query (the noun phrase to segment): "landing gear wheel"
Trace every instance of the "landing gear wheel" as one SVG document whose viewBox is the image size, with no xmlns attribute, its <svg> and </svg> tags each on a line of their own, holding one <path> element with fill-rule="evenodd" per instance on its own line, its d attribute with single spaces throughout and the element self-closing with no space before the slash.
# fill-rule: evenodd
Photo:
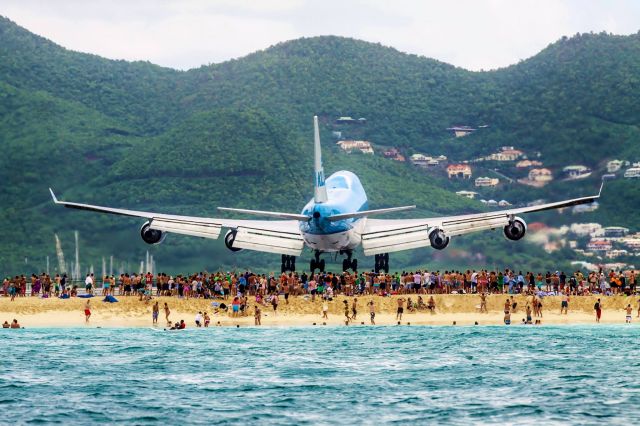
<svg viewBox="0 0 640 426">
<path fill-rule="evenodd" d="M 325 260 L 323 259 L 321 259 L 318 266 L 319 272 L 325 272 Z"/>
<path fill-rule="evenodd" d="M 358 264 L 357 259 L 353 259 L 351 263 L 351 269 L 354 271 L 352 272 L 357 272 L 357 268 Z"/>
<path fill-rule="evenodd" d="M 350 263 L 348 259 L 344 259 L 342 264 L 342 268 L 343 272 L 348 270 L 349 268 L 350 270 Z"/>
<path fill-rule="evenodd" d="M 316 268 L 318 267 L 315 260 L 313 259 L 311 259 L 310 264 L 310 271 L 312 275 L 314 273 Z"/>
<path fill-rule="evenodd" d="M 281 273 L 285 273 L 287 271 L 295 271 L 295 256 L 283 255 L 282 256 L 281 269 Z"/>
<path fill-rule="evenodd" d="M 383 272 L 388 273 L 389 269 L 389 255 L 390 254 L 386 253 L 385 254 L 381 254 L 375 255 L 375 273 L 379 273 L 381 271 L 385 271 Z"/>
</svg>

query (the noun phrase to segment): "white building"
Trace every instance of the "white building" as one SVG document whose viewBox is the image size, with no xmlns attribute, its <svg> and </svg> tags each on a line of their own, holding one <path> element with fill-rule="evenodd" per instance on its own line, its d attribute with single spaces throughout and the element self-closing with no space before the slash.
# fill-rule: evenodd
<svg viewBox="0 0 640 426">
<path fill-rule="evenodd" d="M 457 191 L 456 194 L 473 200 L 478 193 L 473 191 L 467 191 L 463 190 L 461 191 Z"/>
<path fill-rule="evenodd" d="M 631 167 L 625 171 L 624 176 L 626 178 L 640 178 L 640 167 Z"/>
<path fill-rule="evenodd" d="M 593 202 L 588 204 L 584 204 L 573 206 L 572 211 L 573 214 L 592 212 L 598 209 L 600 204 L 596 201 Z"/>
<path fill-rule="evenodd" d="M 621 160 L 612 160 L 608 162 L 606 166 L 608 174 L 609 173 L 615 173 L 619 171 L 623 165 L 624 162 Z"/>
<path fill-rule="evenodd" d="M 566 177 L 566 179 L 571 180 L 582 179 L 590 176 L 592 173 L 591 169 L 583 165 L 571 165 L 563 168 L 563 172 Z"/>
<path fill-rule="evenodd" d="M 350 153 L 354 150 L 358 150 L 363 153 L 368 154 L 373 154 L 374 152 L 370 142 L 361 140 L 343 140 L 336 143 L 340 148 L 346 152 Z"/>
<path fill-rule="evenodd" d="M 598 223 L 572 223 L 570 226 L 570 232 L 576 235 L 581 236 L 593 235 L 602 231 L 602 226 Z"/>
<path fill-rule="evenodd" d="M 475 186 L 478 187 L 494 187 L 498 185 L 499 183 L 499 178 L 479 177 L 475 179 Z"/>
</svg>

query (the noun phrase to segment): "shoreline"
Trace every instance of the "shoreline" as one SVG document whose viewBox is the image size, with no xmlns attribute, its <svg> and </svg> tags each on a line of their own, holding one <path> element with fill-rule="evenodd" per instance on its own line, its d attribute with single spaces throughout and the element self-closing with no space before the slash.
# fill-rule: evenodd
<svg viewBox="0 0 640 426">
<path fill-rule="evenodd" d="M 84 306 L 87 299 L 75 298 L 64 300 L 33 297 L 17 298 L 13 303 L 7 298 L 0 298 L 0 322 L 17 320 L 22 327 L 29 328 L 101 327 L 108 328 L 152 328 L 152 304 L 157 300 L 160 306 L 160 313 L 157 328 L 161 330 L 168 327 L 164 317 L 163 304 L 168 303 L 171 313 L 169 318 L 173 322 L 184 320 L 188 329 L 196 328 L 194 318 L 198 311 L 209 312 L 211 319 L 210 327 L 215 327 L 219 321 L 223 327 L 254 326 L 253 310 L 255 303 L 249 301 L 249 316 L 232 317 L 227 313 L 214 314 L 211 303 L 222 301 L 207 299 L 180 299 L 173 297 L 157 297 L 147 304 L 136 297 L 120 297 L 118 303 L 104 303 L 99 296 L 91 299 L 91 317 L 89 323 L 85 323 Z M 405 307 L 400 325 L 452 326 L 455 320 L 457 326 L 481 325 L 504 325 L 503 304 L 510 295 L 495 294 L 487 296 L 487 313 L 479 313 L 480 296 L 476 295 L 433 295 L 436 302 L 436 312 L 422 311 L 411 312 Z M 322 300 L 318 297 L 314 302 L 303 296 L 291 297 L 288 306 L 282 298 L 276 315 L 270 305 L 262 307 L 262 326 L 290 327 L 315 326 L 345 326 L 343 300 L 348 300 L 351 307 L 354 297 L 337 296 L 329 304 L 328 319 L 322 319 Z M 541 325 L 575 325 L 596 324 L 593 306 L 598 297 L 592 296 L 578 296 L 570 298 L 568 314 L 560 314 L 560 296 L 543 297 L 543 318 L 533 317 L 533 321 L 541 318 Z M 417 300 L 417 294 L 390 297 L 372 296 L 358 296 L 358 312 L 356 320 L 350 322 L 349 326 L 371 325 L 367 302 L 374 301 L 376 325 L 386 326 L 397 325 L 396 315 L 397 299 L 401 297 Z M 623 308 L 630 304 L 633 308 L 631 324 L 640 322 L 637 313 L 639 297 L 635 296 L 610 296 L 601 298 L 603 306 L 601 324 L 624 324 L 626 314 Z M 520 325 L 525 317 L 526 296 L 513 295 L 518 307 L 511 315 L 511 325 Z M 423 299 L 428 300 L 429 295 L 422 295 Z"/>
</svg>

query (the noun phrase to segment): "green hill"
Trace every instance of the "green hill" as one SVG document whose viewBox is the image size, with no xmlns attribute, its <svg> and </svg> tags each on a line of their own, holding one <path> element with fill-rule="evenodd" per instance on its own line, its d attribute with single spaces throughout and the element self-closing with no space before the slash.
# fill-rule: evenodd
<svg viewBox="0 0 640 426">
<path fill-rule="evenodd" d="M 538 190 L 511 183 L 482 195 L 519 201 L 540 198 L 554 199 L 593 192 L 608 158 L 638 159 L 639 115 L 640 36 L 580 35 L 554 43 L 537 55 L 512 67 L 490 72 L 473 72 L 378 45 L 339 37 L 319 37 L 286 42 L 236 60 L 180 72 L 144 62 L 114 61 L 83 53 L 69 51 L 0 17 L 0 206 L 0 273 L 13 273 L 43 268 L 47 254 L 54 265 L 54 232 L 61 237 L 67 258 L 73 252 L 73 229 L 80 230 L 82 267 L 93 264 L 98 271 L 103 256 L 114 255 L 116 264 L 133 270 L 149 249 L 162 269 L 171 271 L 207 267 L 276 267 L 278 256 L 228 252 L 221 243 L 171 235 L 162 246 L 147 247 L 136 235 L 141 222 L 55 208 L 48 197 L 47 188 L 52 185 L 63 199 L 173 213 L 213 216 L 217 206 L 298 211 L 311 194 L 311 116 L 320 115 L 327 172 L 348 168 L 360 175 L 374 208 L 417 203 L 420 215 L 480 211 L 483 205 L 452 193 L 466 184 L 448 181 L 441 173 L 424 173 L 409 165 L 380 158 L 338 152 L 330 131 L 342 131 L 344 137 L 368 139 L 378 146 L 397 146 L 406 155 L 416 152 L 446 155 L 456 162 L 494 153 L 500 146 L 511 145 L 530 153 L 539 152 L 546 165 L 556 169 L 578 162 L 594 169 L 594 177 L 580 182 L 555 183 Z M 506 265 L 515 262 L 524 267 L 552 268 L 551 264 L 572 259 L 568 250 L 552 257 L 533 244 L 507 244 L 498 232 L 455 239 L 451 252 L 437 253 L 436 266 L 449 267 Z M 633 196 L 638 190 L 634 182 L 619 180 L 608 187 L 600 209 L 580 219 L 639 228 Z M 433 264 L 431 250 L 417 250 L 392 257 L 397 267 Z M 455 124 L 489 125 L 464 138 L 454 140 L 447 128 Z M 338 116 L 366 117 L 365 125 L 336 125 Z M 567 223 L 570 218 L 549 213 L 532 218 Z M 479 173 L 490 173 L 488 166 L 479 165 Z"/>
</svg>

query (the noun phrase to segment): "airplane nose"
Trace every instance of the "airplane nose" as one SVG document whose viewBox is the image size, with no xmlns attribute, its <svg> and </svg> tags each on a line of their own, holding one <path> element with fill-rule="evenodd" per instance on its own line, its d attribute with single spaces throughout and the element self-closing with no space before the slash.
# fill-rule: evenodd
<svg viewBox="0 0 640 426">
<path fill-rule="evenodd" d="M 313 218 L 318 219 L 322 216 L 321 215 L 319 211 L 315 211 L 313 214 Z"/>
</svg>

